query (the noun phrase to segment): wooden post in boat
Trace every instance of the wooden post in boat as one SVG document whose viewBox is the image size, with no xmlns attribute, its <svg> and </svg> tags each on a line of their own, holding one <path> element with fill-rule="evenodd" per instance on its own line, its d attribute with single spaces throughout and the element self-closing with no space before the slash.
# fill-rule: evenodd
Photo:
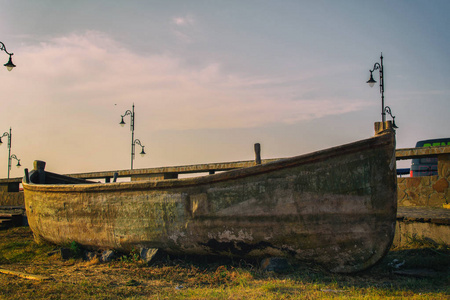
<svg viewBox="0 0 450 300">
<path fill-rule="evenodd" d="M 25 181 L 26 183 L 30 183 L 28 168 L 26 168 L 24 169 L 25 177 Z"/>
<path fill-rule="evenodd" d="M 376 122 L 374 123 L 375 135 L 380 135 L 385 133 L 389 131 L 395 131 L 392 121 L 386 121 L 384 122 Z"/>
<path fill-rule="evenodd" d="M 260 163 L 261 165 L 261 148 L 259 143 L 255 143 L 254 145 L 255 157 L 255 163 L 259 165 Z"/>
<path fill-rule="evenodd" d="M 34 170 L 38 172 L 39 183 L 41 184 L 45 184 L 45 168 L 46 162 L 37 160 L 35 160 L 34 163 Z"/>
<path fill-rule="evenodd" d="M 118 177 L 118 172 L 115 172 L 113 176 L 113 182 L 116 182 Z"/>
</svg>

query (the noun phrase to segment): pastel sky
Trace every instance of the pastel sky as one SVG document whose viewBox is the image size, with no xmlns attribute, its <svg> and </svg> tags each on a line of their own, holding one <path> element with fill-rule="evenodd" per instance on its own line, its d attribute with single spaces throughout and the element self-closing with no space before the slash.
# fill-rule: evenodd
<svg viewBox="0 0 450 300">
<path fill-rule="evenodd" d="M 450 137 L 450 54 L 450 0 L 351 1 L 243 0 L 100 1 L 0 0 L 0 39 L 13 54 L 14 70 L 0 69 L 0 134 L 12 128 L 12 153 L 19 157 L 23 166 L 31 169 L 34 159 L 45 160 L 49 171 L 64 173 L 130 169 L 130 116 L 124 118 L 127 126 L 119 127 L 120 117 L 135 104 L 136 117 L 135 136 L 144 144 L 147 154 L 143 159 L 138 155 L 133 163 L 135 168 L 246 160 L 254 158 L 253 143 L 261 143 L 263 158 L 286 157 L 310 152 L 373 136 L 373 123 L 381 120 L 381 97 L 378 86 L 371 88 L 366 84 L 371 70 L 383 52 L 385 76 L 385 101 L 396 117 L 398 148 L 414 147 L 417 140 Z M 7 176 L 7 145 L 0 146 L 0 179 Z M 22 177 L 23 169 L 12 168 L 11 177 Z M 0 51 L 0 62 L 6 63 L 9 55 Z M 374 71 L 375 80 L 379 80 L 379 72 Z"/>
</svg>

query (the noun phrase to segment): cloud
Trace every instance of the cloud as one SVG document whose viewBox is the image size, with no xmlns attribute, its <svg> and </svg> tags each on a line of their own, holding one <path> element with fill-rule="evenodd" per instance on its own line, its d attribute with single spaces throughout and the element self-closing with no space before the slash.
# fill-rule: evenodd
<svg viewBox="0 0 450 300">
<path fill-rule="evenodd" d="M 293 123 L 315 118 L 358 110 L 363 106 L 363 102 L 354 99 L 338 100 L 328 95 L 320 96 L 320 88 L 311 84 L 310 79 L 301 76 L 281 78 L 276 78 L 226 73 L 219 62 L 206 63 L 200 68 L 187 67 L 182 58 L 164 54 L 152 54 L 146 55 L 136 54 L 100 32 L 88 32 L 56 38 L 38 45 L 22 49 L 15 61 L 19 67 L 13 71 L 21 80 L 11 80 L 12 90 L 11 95 L 32 107 L 36 105 L 47 105 L 49 110 L 54 106 L 77 114 L 77 119 L 90 114 L 89 110 L 112 103 L 136 103 L 144 110 L 148 111 L 148 125 L 155 130 L 162 129 L 172 129 L 176 130 L 206 128 L 244 128 L 260 126 L 276 123 Z"/>
<path fill-rule="evenodd" d="M 120 115 L 136 104 L 137 137 L 148 147 L 153 132 L 213 129 L 239 129 L 264 127 L 276 124 L 293 124 L 312 119 L 359 110 L 365 105 L 364 101 L 325 94 L 319 83 L 314 83 L 314 78 L 323 71 L 302 70 L 302 74 L 295 74 L 287 76 L 257 76 L 246 73 L 227 73 L 221 61 L 205 61 L 201 67 L 192 67 L 181 58 L 170 54 L 137 54 L 101 32 L 90 31 L 82 34 L 71 34 L 17 49 L 14 57 L 17 68 L 2 75 L 2 83 L 6 88 L 2 92 L 2 108 L 0 112 L 0 128 L 6 129 L 12 126 L 15 139 L 14 152 L 29 167 L 33 159 L 51 160 L 54 171 L 70 172 L 119 168 L 126 168 L 130 159 L 125 154 L 118 158 L 117 153 L 129 153 L 129 130 L 120 129 Z"/>
<path fill-rule="evenodd" d="M 187 16 L 179 17 L 173 17 L 172 19 L 172 23 L 178 26 L 189 26 L 194 24 L 195 22 L 194 17 L 191 15 L 185 15 Z"/>
<path fill-rule="evenodd" d="M 195 31 L 196 29 L 194 28 L 195 20 L 193 16 L 191 15 L 184 15 L 186 16 L 181 16 L 173 17 L 170 22 L 174 25 L 172 29 L 172 34 L 176 37 L 178 41 L 189 44 L 194 42 L 195 40 L 193 36 L 194 34 L 195 36 Z"/>
</svg>

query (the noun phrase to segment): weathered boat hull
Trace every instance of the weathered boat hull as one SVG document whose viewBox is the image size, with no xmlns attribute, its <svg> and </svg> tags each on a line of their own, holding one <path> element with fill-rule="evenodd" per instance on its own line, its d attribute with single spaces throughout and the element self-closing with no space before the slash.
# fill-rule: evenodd
<svg viewBox="0 0 450 300">
<path fill-rule="evenodd" d="M 356 272 L 370 267 L 385 255 L 393 240 L 396 216 L 395 138 L 393 133 L 387 133 L 365 140 L 326 150 L 256 166 L 202 177 L 159 181 L 146 181 L 100 184 L 24 184 L 25 200 L 29 224 L 36 237 L 57 244 L 62 244 L 75 241 L 87 247 L 116 249 L 126 251 L 142 248 L 159 248 L 172 253 L 230 255 L 246 257 L 282 256 L 292 260 L 312 260 L 335 272 Z"/>
</svg>

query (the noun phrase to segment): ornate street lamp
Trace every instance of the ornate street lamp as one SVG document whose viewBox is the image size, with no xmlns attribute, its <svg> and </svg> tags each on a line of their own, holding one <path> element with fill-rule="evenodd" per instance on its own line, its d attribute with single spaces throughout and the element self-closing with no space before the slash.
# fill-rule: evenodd
<svg viewBox="0 0 450 300">
<path fill-rule="evenodd" d="M 12 57 L 13 53 L 10 53 L 7 51 L 5 46 L 4 43 L 0 42 L 0 50 L 4 51 L 5 52 L 9 55 L 9 59 L 7 63 L 3 65 L 7 68 L 8 71 L 10 71 L 16 66 L 12 61 Z"/>
<path fill-rule="evenodd" d="M 10 128 L 9 134 L 8 132 L 4 132 L 2 136 L 0 136 L 0 147 L 3 143 L 1 139 L 1 138 L 7 136 L 8 138 L 8 177 L 6 178 L 10 178 L 11 162 L 12 159 L 14 159 L 18 162 L 16 166 L 19 167 L 21 166 L 20 161 L 15 154 L 12 154 L 11 156 L 11 147 L 12 133 L 12 129 Z"/>
<path fill-rule="evenodd" d="M 134 139 L 134 129 L 135 119 L 134 104 L 133 102 L 132 109 L 133 110 L 127 110 L 124 115 L 121 115 L 121 122 L 119 123 L 123 128 L 126 123 L 124 121 L 124 117 L 128 115 L 130 115 L 131 119 L 130 128 L 132 134 L 131 145 L 131 170 L 133 170 L 133 163 L 135 155 L 135 146 L 136 144 L 140 146 L 141 146 L 141 151 L 140 153 L 142 157 L 146 154 L 144 150 L 144 146 L 139 139 Z"/>
<path fill-rule="evenodd" d="M 10 158 L 11 160 L 14 159 L 17 161 L 17 165 L 15 165 L 19 168 L 21 166 L 20 162 L 20 158 L 19 160 L 15 154 L 13 154 L 13 156 L 12 154 Z"/>
<path fill-rule="evenodd" d="M 140 146 L 141 146 L 141 151 L 140 153 L 141 157 L 144 157 L 146 153 L 145 154 L 144 148 L 145 146 L 141 144 L 141 143 L 139 139 L 135 139 L 134 142 L 135 146 L 136 144 Z"/>
<path fill-rule="evenodd" d="M 382 52 L 380 58 L 380 63 L 376 62 L 372 70 L 368 70 L 370 71 L 370 78 L 367 82 L 371 88 L 372 87 L 373 87 L 376 82 L 376 81 L 373 77 L 373 71 L 378 70 L 379 70 L 380 80 L 380 88 L 382 107 L 382 113 L 381 111 L 382 118 L 382 122 L 386 122 L 386 113 L 387 113 L 392 117 L 393 121 L 393 126 L 394 128 L 398 128 L 395 124 L 395 116 L 393 116 L 390 107 L 384 105 L 384 72 L 383 59 Z"/>
</svg>

